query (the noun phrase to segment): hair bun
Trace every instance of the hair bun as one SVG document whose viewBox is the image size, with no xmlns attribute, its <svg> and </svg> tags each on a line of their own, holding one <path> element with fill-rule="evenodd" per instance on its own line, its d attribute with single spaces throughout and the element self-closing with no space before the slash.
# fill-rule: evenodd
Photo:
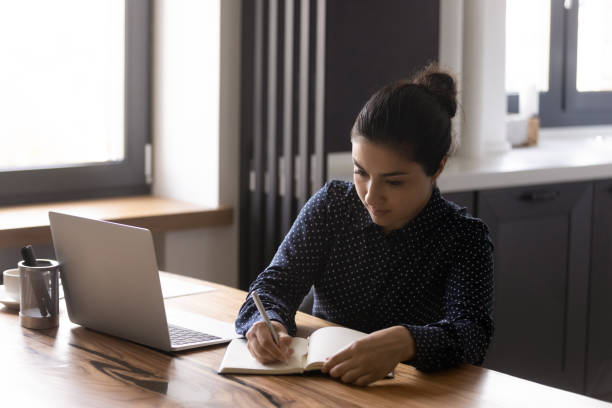
<svg viewBox="0 0 612 408">
<path fill-rule="evenodd" d="M 433 63 L 428 65 L 414 75 L 411 81 L 413 84 L 421 86 L 436 97 L 438 101 L 451 118 L 455 116 L 457 108 L 457 101 L 456 97 L 457 93 L 455 80 L 451 74 L 440 69 L 437 64 Z"/>
</svg>

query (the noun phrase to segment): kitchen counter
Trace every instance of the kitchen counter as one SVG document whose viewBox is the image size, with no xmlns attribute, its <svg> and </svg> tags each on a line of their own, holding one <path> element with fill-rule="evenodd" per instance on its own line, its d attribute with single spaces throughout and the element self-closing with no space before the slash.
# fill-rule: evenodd
<svg viewBox="0 0 612 408">
<path fill-rule="evenodd" d="M 538 146 L 514 148 L 507 152 L 476 158 L 463 157 L 459 155 L 451 157 L 438 181 L 438 185 L 443 192 L 455 192 L 551 183 L 579 181 L 612 178 L 612 126 L 594 126 L 588 127 L 550 128 L 540 130 Z M 328 179 L 352 180 L 353 172 L 351 156 L 350 152 L 328 154 Z"/>
</svg>

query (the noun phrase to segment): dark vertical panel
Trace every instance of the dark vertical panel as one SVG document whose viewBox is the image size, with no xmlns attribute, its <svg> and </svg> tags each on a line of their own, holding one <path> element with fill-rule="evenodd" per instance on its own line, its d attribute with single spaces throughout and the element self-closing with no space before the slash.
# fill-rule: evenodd
<svg viewBox="0 0 612 408">
<path fill-rule="evenodd" d="M 317 0 L 310 0 L 309 8 L 308 58 L 308 114 L 307 116 L 309 164 L 308 183 L 308 198 L 311 194 L 314 187 L 314 179 L 315 165 L 314 160 L 316 159 L 315 154 L 314 126 L 315 122 L 315 103 L 316 77 L 315 73 L 316 67 L 316 40 L 317 12 Z"/>
<path fill-rule="evenodd" d="M 299 150 L 298 185 L 298 203 L 299 207 L 303 206 L 309 197 L 310 193 L 310 158 L 308 117 L 309 97 L 309 45 L 310 23 L 310 0 L 300 0 L 300 29 L 299 88 Z"/>
<path fill-rule="evenodd" d="M 612 402 L 612 327 L 610 315 L 612 308 L 612 298 L 610 294 L 612 290 L 612 180 L 604 180 L 595 182 L 592 225 L 593 224 L 591 258 L 590 291 L 589 306 L 590 310 L 589 321 L 587 355 L 587 374 L 585 392 L 592 397 Z"/>
<path fill-rule="evenodd" d="M 591 225 L 593 197 L 593 182 L 575 183 L 576 189 L 582 188 L 581 194 L 577 197 L 569 215 L 569 232 L 571 241 L 568 249 L 568 258 L 567 302 L 565 352 L 564 365 L 564 388 L 579 393 L 584 393 L 584 386 L 586 366 L 587 329 L 588 311 L 588 295 L 589 267 L 592 225 Z"/>
<path fill-rule="evenodd" d="M 569 8 L 567 10 L 564 6 L 564 23 L 565 27 L 564 34 L 564 65 L 563 69 L 564 77 L 564 86 L 562 89 L 563 96 L 562 101 L 562 109 L 568 110 L 572 103 L 572 96 L 575 96 L 577 63 L 577 39 L 578 17 L 578 1 L 573 1 L 568 4 Z"/>
<path fill-rule="evenodd" d="M 277 145 L 276 152 L 277 180 L 277 193 L 275 197 L 276 204 L 275 219 L 275 229 L 273 250 L 270 259 L 274 255 L 284 235 L 282 232 L 282 220 L 283 212 L 282 207 L 283 203 L 284 175 L 282 166 L 284 149 L 284 138 L 283 134 L 284 124 L 285 86 L 285 14 L 286 0 L 280 0 L 278 5 L 277 22 L 277 57 L 276 61 L 277 69 L 277 111 L 275 119 L 276 121 L 276 137 Z"/>
<path fill-rule="evenodd" d="M 252 0 L 242 1 L 242 15 L 241 54 L 242 67 L 241 74 L 241 137 L 240 150 L 241 154 L 240 185 L 240 264 L 239 285 L 241 289 L 246 289 L 250 282 L 250 246 L 252 233 L 251 222 L 251 205 L 250 176 L 252 168 L 251 162 L 252 144 L 252 132 L 254 120 L 253 115 L 253 103 L 254 97 L 253 86 L 254 40 L 254 26 L 255 4 Z"/>
<path fill-rule="evenodd" d="M 263 204 L 265 189 L 265 168 L 263 147 L 265 142 L 263 133 L 264 127 L 264 83 L 263 79 L 264 73 L 264 16 L 265 4 L 264 0 L 257 0 L 255 4 L 254 47 L 253 85 L 254 89 L 253 102 L 254 121 L 253 128 L 253 138 L 254 186 L 251 204 L 252 211 L 250 219 L 252 227 L 251 240 L 249 244 L 250 254 L 249 258 L 251 270 L 249 280 L 253 280 L 262 264 L 262 248 L 262 242 L 264 219 Z"/>
<path fill-rule="evenodd" d="M 295 0 L 294 4 L 293 57 L 293 115 L 292 130 L 293 148 L 294 176 L 293 187 L 294 191 L 293 202 L 293 210 L 291 224 L 298 213 L 299 209 L 298 187 L 299 183 L 298 175 L 299 171 L 299 153 L 300 105 L 300 77 L 299 73 L 300 61 L 301 28 L 302 22 L 300 17 L 301 13 L 301 9 L 300 0 Z"/>
<path fill-rule="evenodd" d="M 564 63 L 565 58 L 564 53 L 566 40 L 564 31 L 565 21 L 565 11 L 563 7 L 563 0 L 553 0 L 551 4 L 550 45 L 549 64 L 550 62 L 548 92 L 540 93 L 539 108 L 540 122 L 541 126 L 550 126 L 555 123 L 562 114 L 564 109 L 564 95 L 562 94 L 565 80 Z"/>
<path fill-rule="evenodd" d="M 419 0 L 379 0 L 375 2 L 368 0 L 335 0 L 327 2 L 326 35 L 326 50 L 325 125 L 326 145 L 328 152 L 350 151 L 350 131 L 357 114 L 372 93 L 387 83 L 408 76 L 416 69 L 422 67 L 425 63 L 438 59 L 439 1 Z"/>
<path fill-rule="evenodd" d="M 315 188 L 322 186 L 326 179 L 327 170 L 324 127 L 324 116 L 325 102 L 324 98 L 325 84 L 325 32 L 326 0 L 317 0 L 316 12 L 315 45 L 315 52 L 314 97 L 314 151 L 315 155 L 314 166 L 314 180 Z"/>
<path fill-rule="evenodd" d="M 284 175 L 283 182 L 283 196 L 281 230 L 281 235 L 286 233 L 290 228 L 294 215 L 295 210 L 294 201 L 295 192 L 294 173 L 294 142 L 293 120 L 294 94 L 293 90 L 294 86 L 294 78 L 293 74 L 294 60 L 294 31 L 295 7 L 294 0 L 286 0 L 285 5 L 284 38 L 284 68 L 283 85 L 284 89 L 283 120 L 283 171 Z"/>
<path fill-rule="evenodd" d="M 278 174 L 277 147 L 278 143 L 277 132 L 277 73 L 278 27 L 278 0 L 269 0 L 268 15 L 268 56 L 267 73 L 268 77 L 267 82 L 267 155 L 266 206 L 264 252 L 264 263 L 268 263 L 274 253 L 277 242 L 277 208 L 278 186 Z"/>
</svg>

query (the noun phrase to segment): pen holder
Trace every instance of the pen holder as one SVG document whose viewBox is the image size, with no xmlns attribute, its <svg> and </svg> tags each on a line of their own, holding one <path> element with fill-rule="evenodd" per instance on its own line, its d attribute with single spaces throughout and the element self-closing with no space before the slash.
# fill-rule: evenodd
<svg viewBox="0 0 612 408">
<path fill-rule="evenodd" d="M 37 259 L 37 266 L 25 266 L 23 260 L 18 263 L 20 274 L 21 289 L 20 296 L 20 322 L 23 327 L 34 329 L 48 329 L 58 326 L 59 322 L 59 282 L 58 278 L 59 272 L 59 264 L 56 260 L 42 259 Z"/>
</svg>

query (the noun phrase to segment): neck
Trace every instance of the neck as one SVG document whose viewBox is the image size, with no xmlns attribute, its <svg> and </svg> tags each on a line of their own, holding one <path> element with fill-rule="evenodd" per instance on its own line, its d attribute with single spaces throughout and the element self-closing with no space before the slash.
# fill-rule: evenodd
<svg viewBox="0 0 612 408">
<path fill-rule="evenodd" d="M 435 186 L 432 186 L 432 187 L 429 191 L 426 198 L 425 199 L 421 204 L 414 212 L 412 216 L 409 219 L 402 223 L 402 225 L 398 227 L 382 227 L 384 234 L 388 234 L 394 230 L 403 228 L 405 226 L 417 217 L 423 210 L 426 207 L 430 200 L 433 193 L 433 190 Z"/>
</svg>

